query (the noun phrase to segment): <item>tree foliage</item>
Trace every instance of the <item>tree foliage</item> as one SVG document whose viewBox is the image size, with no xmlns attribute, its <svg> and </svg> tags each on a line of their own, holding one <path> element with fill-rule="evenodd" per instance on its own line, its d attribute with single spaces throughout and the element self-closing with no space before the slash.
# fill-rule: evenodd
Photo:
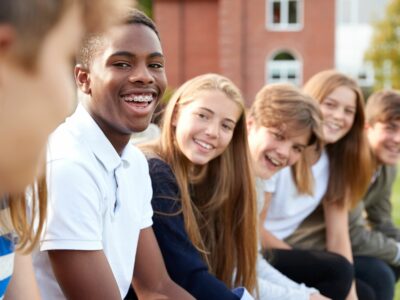
<svg viewBox="0 0 400 300">
<path fill-rule="evenodd" d="M 145 13 L 145 14 L 151 18 L 152 18 L 152 0 L 139 0 L 138 3 L 138 9 L 139 9 Z"/>
<path fill-rule="evenodd" d="M 391 0 L 387 6 L 384 18 L 374 24 L 374 31 L 370 46 L 365 55 L 365 59 L 372 62 L 375 72 L 375 89 L 381 89 L 387 87 L 391 87 L 396 89 L 400 89 L 400 0 Z"/>
</svg>

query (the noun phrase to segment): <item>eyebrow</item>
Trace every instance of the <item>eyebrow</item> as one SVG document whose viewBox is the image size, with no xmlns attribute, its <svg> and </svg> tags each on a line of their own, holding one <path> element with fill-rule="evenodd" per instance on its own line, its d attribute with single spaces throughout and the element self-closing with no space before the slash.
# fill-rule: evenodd
<svg viewBox="0 0 400 300">
<path fill-rule="evenodd" d="M 215 112 L 209 109 L 204 107 L 200 107 L 200 109 L 202 109 L 212 114 L 215 114 Z M 233 120 L 228 118 L 225 118 L 223 119 L 234 124 L 235 125 L 236 123 L 237 122 Z"/>
<path fill-rule="evenodd" d="M 110 55 L 110 59 L 112 57 L 119 56 L 123 56 L 131 58 L 131 59 L 136 57 L 136 55 L 128 51 L 117 51 Z M 147 56 L 151 58 L 158 57 L 164 58 L 164 55 L 162 53 L 158 52 L 154 52 L 150 54 Z"/>
</svg>

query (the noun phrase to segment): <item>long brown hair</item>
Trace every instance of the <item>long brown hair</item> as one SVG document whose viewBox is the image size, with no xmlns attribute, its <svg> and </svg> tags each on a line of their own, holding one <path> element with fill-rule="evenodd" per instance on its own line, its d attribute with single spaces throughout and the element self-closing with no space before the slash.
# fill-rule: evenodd
<svg viewBox="0 0 400 300">
<path fill-rule="evenodd" d="M 171 167 L 175 175 L 179 187 L 182 206 L 182 211 L 186 230 L 193 244 L 201 253 L 211 272 L 229 287 L 241 285 L 252 291 L 256 289 L 257 228 L 256 200 L 255 187 L 250 166 L 249 153 L 243 99 L 239 91 L 229 79 L 216 74 L 206 74 L 194 78 L 182 85 L 174 94 L 166 107 L 162 122 L 160 139 L 154 144 L 147 146 L 144 151 L 149 151 L 165 160 Z M 235 127 L 232 139 L 226 150 L 220 155 L 203 166 L 194 166 L 183 154 L 175 142 L 175 128 L 172 124 L 173 119 L 179 111 L 180 107 L 192 101 L 200 92 L 217 90 L 222 92 L 229 98 L 239 104 L 242 109 L 242 114 Z"/>
<path fill-rule="evenodd" d="M 327 201 L 337 202 L 342 205 L 346 205 L 353 208 L 364 195 L 370 183 L 372 172 L 371 156 L 369 150 L 364 129 L 365 123 L 364 98 L 361 90 L 354 80 L 343 74 L 333 70 L 327 70 L 316 74 L 305 84 L 304 91 L 320 103 L 337 88 L 343 86 L 352 90 L 356 96 L 356 108 L 354 122 L 348 133 L 337 142 L 325 146 L 328 154 L 330 166 L 329 171 L 329 179 L 327 191 L 324 198 Z"/>
<path fill-rule="evenodd" d="M 316 145 L 318 148 L 323 136 L 322 129 L 322 114 L 316 101 L 291 84 L 276 83 L 264 86 L 257 94 L 253 103 L 249 111 L 249 117 L 253 119 L 258 126 L 279 128 L 286 132 L 309 130 L 310 134 L 309 145 Z M 313 187 L 313 180 L 309 164 L 305 161 L 306 157 L 302 154 L 300 160 L 292 167 L 293 177 L 299 192 L 311 194 Z"/>
</svg>

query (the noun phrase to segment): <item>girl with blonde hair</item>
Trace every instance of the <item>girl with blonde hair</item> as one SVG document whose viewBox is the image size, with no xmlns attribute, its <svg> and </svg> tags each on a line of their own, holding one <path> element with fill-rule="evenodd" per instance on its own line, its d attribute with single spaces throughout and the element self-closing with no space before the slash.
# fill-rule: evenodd
<svg viewBox="0 0 400 300">
<path fill-rule="evenodd" d="M 230 80 L 217 74 L 206 74 L 194 78 L 182 85 L 174 94 L 166 107 L 161 128 L 161 136 L 157 141 L 142 147 L 148 157 L 153 189 L 153 198 L 152 203 L 154 211 L 153 226 L 168 271 L 172 279 L 184 288 L 197 299 L 240 299 L 231 289 L 241 285 L 251 292 L 257 291 L 256 278 L 257 238 L 256 229 L 256 199 L 247 143 L 246 122 L 244 103 L 240 92 Z"/>
</svg>

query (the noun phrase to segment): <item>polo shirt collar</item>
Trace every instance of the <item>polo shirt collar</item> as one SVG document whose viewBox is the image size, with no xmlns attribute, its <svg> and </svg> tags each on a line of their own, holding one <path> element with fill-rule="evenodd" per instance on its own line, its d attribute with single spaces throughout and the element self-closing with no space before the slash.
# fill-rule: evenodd
<svg viewBox="0 0 400 300">
<path fill-rule="evenodd" d="M 126 155 L 124 155 L 125 149 L 121 158 L 111 143 L 97 124 L 82 104 L 79 104 L 74 114 L 70 118 L 76 126 L 75 128 L 84 139 L 85 143 L 87 143 L 97 158 L 108 172 L 112 171 L 119 167 Z"/>
</svg>

